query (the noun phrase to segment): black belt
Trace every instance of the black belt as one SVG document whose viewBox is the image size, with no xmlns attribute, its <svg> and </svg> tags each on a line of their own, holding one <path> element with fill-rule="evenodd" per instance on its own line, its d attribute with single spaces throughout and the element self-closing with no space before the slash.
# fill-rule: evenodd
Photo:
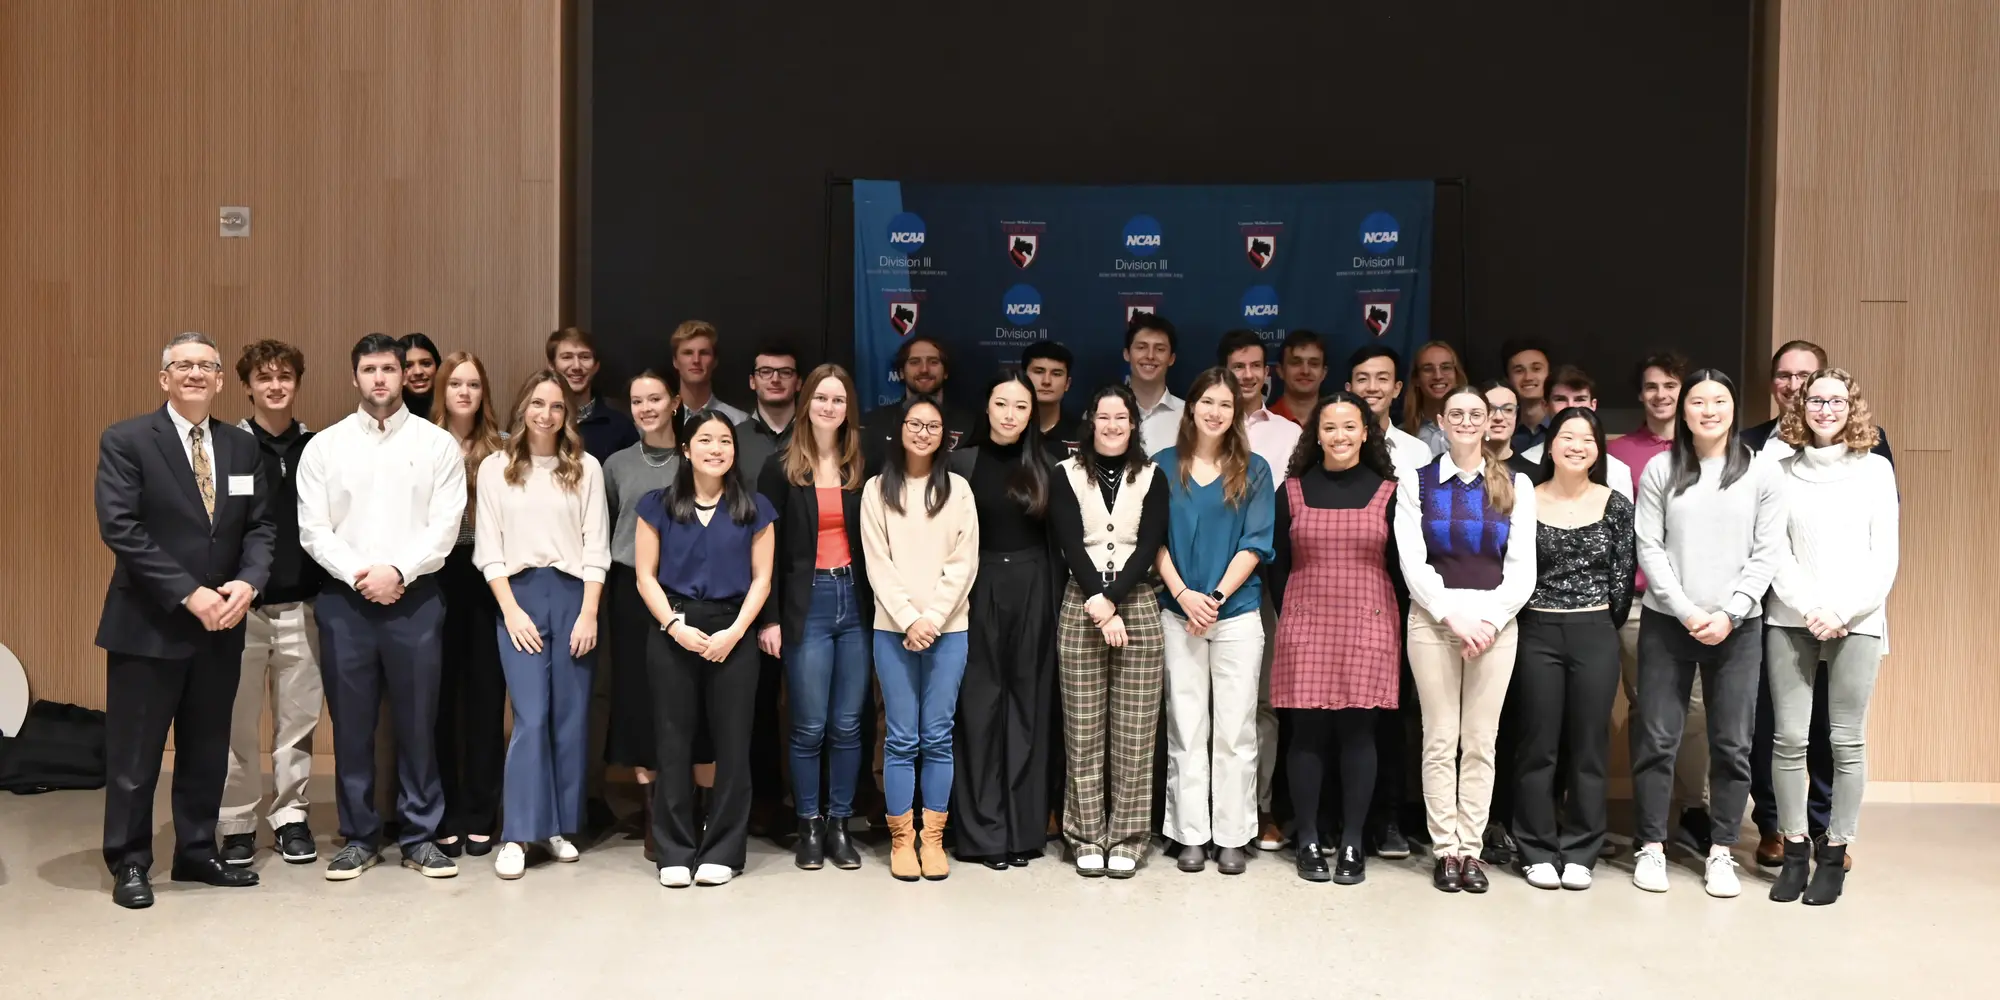
<svg viewBox="0 0 2000 1000">
<path fill-rule="evenodd" d="M 853 570 L 851 564 L 828 569 L 824 568 L 817 568 L 813 571 L 816 577 L 821 576 L 835 578 L 849 578 L 853 576 Z"/>
</svg>

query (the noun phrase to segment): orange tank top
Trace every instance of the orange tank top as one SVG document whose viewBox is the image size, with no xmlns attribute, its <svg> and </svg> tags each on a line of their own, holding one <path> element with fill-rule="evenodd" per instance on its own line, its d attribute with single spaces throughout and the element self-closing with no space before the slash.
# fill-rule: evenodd
<svg viewBox="0 0 2000 1000">
<path fill-rule="evenodd" d="M 817 487 L 816 492 L 818 511 L 816 569 L 832 569 L 851 565 L 851 554 L 846 533 L 842 492 L 839 488 Z"/>
</svg>

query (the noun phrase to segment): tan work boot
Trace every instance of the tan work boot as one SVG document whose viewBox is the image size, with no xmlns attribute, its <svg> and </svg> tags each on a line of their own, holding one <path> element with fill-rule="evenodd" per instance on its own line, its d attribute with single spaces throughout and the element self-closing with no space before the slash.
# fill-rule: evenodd
<svg viewBox="0 0 2000 1000">
<path fill-rule="evenodd" d="M 935 881 L 946 879 L 949 874 L 949 859 L 941 841 L 948 819 L 948 813 L 924 809 L 923 814 L 924 823 L 920 835 L 920 853 L 923 879 Z"/>
<path fill-rule="evenodd" d="M 913 813 L 907 812 L 900 815 L 888 815 L 886 820 L 891 836 L 890 870 L 894 878 L 904 881 L 915 881 L 920 877 L 921 869 L 916 848 L 916 833 L 913 826 Z"/>
</svg>

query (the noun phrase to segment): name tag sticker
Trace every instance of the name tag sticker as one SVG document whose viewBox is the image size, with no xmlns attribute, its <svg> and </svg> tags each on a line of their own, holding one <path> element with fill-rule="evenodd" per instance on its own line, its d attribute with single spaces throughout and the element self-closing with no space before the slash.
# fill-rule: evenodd
<svg viewBox="0 0 2000 1000">
<path fill-rule="evenodd" d="M 254 475 L 228 475 L 228 496 L 249 496 L 253 494 L 254 484 Z"/>
</svg>

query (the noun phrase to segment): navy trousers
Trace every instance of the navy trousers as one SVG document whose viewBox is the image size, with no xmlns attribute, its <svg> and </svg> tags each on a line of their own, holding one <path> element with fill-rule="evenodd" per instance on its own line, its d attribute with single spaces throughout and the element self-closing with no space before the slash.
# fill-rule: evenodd
<svg viewBox="0 0 2000 1000">
<path fill-rule="evenodd" d="M 501 663 L 513 709 L 513 728 L 505 762 L 503 840 L 515 842 L 545 841 L 552 836 L 574 834 L 583 828 L 588 723 L 595 650 L 574 658 L 569 650 L 572 630 L 582 610 L 584 582 L 550 567 L 523 570 L 509 579 L 515 601 L 538 626 L 542 648 L 538 653 L 516 650 L 503 618 L 496 622 Z"/>
<path fill-rule="evenodd" d="M 315 604 L 321 639 L 321 671 L 335 747 L 336 795 L 341 836 L 372 850 L 379 849 L 383 825 L 374 798 L 376 727 L 383 700 L 389 704 L 397 754 L 399 842 L 406 847 L 435 839 L 443 817 L 444 799 L 434 740 L 439 701 L 444 604 L 435 578 L 427 575 L 409 583 L 403 597 L 391 606 L 372 603 L 344 583 L 331 581 Z"/>
</svg>

